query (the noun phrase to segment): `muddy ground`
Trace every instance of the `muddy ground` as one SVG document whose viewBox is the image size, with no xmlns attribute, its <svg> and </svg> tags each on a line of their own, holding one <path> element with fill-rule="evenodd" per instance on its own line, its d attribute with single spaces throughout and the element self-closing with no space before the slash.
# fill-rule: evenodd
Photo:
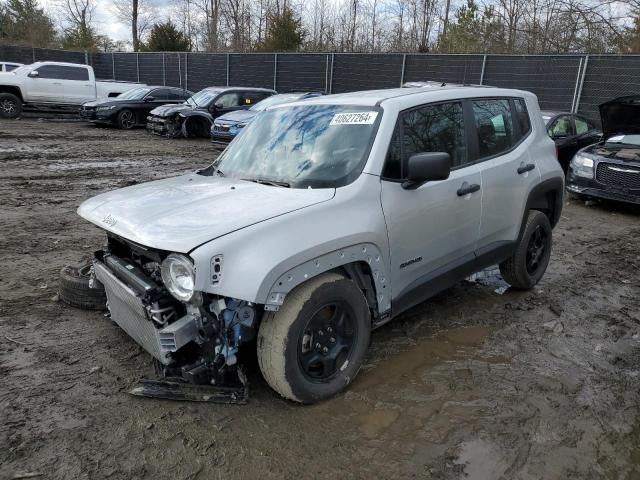
<svg viewBox="0 0 640 480">
<path fill-rule="evenodd" d="M 297 479 L 301 478 L 540 479 L 640 479 L 640 211 L 611 204 L 588 205 L 569 198 L 554 237 L 554 251 L 549 271 L 535 291 L 495 293 L 500 281 L 463 282 L 375 332 L 365 368 L 347 392 L 317 406 L 303 407 L 281 399 L 266 386 L 254 363 L 250 373 L 252 396 L 247 406 L 206 405 L 151 400 L 128 396 L 127 391 L 139 378 L 150 374 L 150 358 L 103 314 L 76 310 L 56 301 L 57 276 L 61 266 L 102 245 L 102 233 L 74 214 L 79 202 L 100 192 L 137 182 L 183 173 L 209 163 L 217 153 L 207 141 L 164 140 L 141 131 L 124 132 L 76 123 L 29 120 L 0 122 L 0 479 L 31 473 L 47 479 Z"/>
</svg>

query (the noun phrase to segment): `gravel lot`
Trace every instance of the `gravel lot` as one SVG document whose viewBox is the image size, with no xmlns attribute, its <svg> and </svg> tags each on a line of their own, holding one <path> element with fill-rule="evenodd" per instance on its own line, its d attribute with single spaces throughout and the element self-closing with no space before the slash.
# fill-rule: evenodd
<svg viewBox="0 0 640 480">
<path fill-rule="evenodd" d="M 554 237 L 554 251 L 548 273 L 535 291 L 496 293 L 500 279 L 465 281 L 375 332 L 366 366 L 347 393 L 321 404 L 305 408 L 281 399 L 262 381 L 255 360 L 250 358 L 251 401 L 245 406 L 206 405 L 142 399 L 126 394 L 136 380 L 151 373 L 150 357 L 102 314 L 71 309 L 55 299 L 59 268 L 102 245 L 103 234 L 74 213 L 81 201 L 100 192 L 143 181 L 180 174 L 209 163 L 217 153 L 207 141 L 165 140 L 140 131 L 124 132 L 74 122 L 26 120 L 0 122 L 0 267 L 0 479 L 30 473 L 46 479 L 213 479 L 244 478 L 281 479 L 319 478 L 520 479 L 640 479 L 640 211 L 613 204 L 586 204 L 569 198 Z"/>
</svg>

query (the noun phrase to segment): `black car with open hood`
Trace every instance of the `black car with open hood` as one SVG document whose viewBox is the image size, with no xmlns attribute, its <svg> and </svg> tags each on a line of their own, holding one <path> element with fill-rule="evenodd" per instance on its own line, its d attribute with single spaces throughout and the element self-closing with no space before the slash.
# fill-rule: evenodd
<svg viewBox="0 0 640 480">
<path fill-rule="evenodd" d="M 630 96 L 614 99 L 599 106 L 603 135 L 603 141 L 580 150 L 571 161 L 567 180 L 567 188 L 570 192 L 583 196 L 613 200 L 640 205 L 640 96 Z"/>
<path fill-rule="evenodd" d="M 128 129 L 138 126 L 145 126 L 146 118 L 150 111 L 160 106 L 177 104 L 183 102 L 192 95 L 191 91 L 180 88 L 161 86 L 143 86 L 134 88 L 123 93 L 118 96 L 85 103 L 81 107 L 79 113 L 80 117 L 92 123 L 118 126 L 123 129 Z"/>
</svg>

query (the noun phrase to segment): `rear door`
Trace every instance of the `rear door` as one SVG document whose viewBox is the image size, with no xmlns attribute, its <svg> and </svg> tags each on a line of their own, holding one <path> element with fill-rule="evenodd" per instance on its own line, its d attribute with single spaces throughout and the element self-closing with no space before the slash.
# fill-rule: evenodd
<svg viewBox="0 0 640 480">
<path fill-rule="evenodd" d="M 89 68 L 84 66 L 61 66 L 64 81 L 66 102 L 73 104 L 81 104 L 88 101 L 96 99 L 96 91 L 95 82 L 90 75 Z"/>
<path fill-rule="evenodd" d="M 472 259 L 479 233 L 482 195 L 480 169 L 470 163 L 462 102 L 456 101 L 436 104 L 429 104 L 401 113 L 391 143 L 383 172 L 381 202 L 389 235 L 393 297 L 401 302 L 441 273 L 450 269 L 455 265 Z M 448 152 L 452 160 L 451 176 L 446 180 L 428 182 L 413 190 L 407 190 L 402 187 L 402 182 L 405 177 L 408 159 L 414 154 L 424 152 Z M 473 186 L 476 191 L 465 195 L 461 189 Z"/>
<path fill-rule="evenodd" d="M 525 204 L 529 191 L 539 182 L 540 174 L 533 158 L 528 154 L 528 148 L 533 139 L 530 121 L 524 100 L 520 98 L 510 99 L 492 99 L 469 100 L 467 104 L 476 125 L 475 146 L 473 155 L 481 171 L 483 191 L 482 200 L 482 218 L 477 253 L 480 255 L 510 243 L 517 239 L 522 221 Z"/>
</svg>

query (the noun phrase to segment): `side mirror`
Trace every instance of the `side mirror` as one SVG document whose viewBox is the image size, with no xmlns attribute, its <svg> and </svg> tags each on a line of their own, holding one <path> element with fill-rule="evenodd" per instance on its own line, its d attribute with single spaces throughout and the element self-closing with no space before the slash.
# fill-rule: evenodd
<svg viewBox="0 0 640 480">
<path fill-rule="evenodd" d="M 224 104 L 219 102 L 214 104 L 214 108 L 217 110 L 221 110 L 224 109 Z"/>
<path fill-rule="evenodd" d="M 39 76 L 39 72 L 37 70 L 33 70 L 28 73 L 28 77 L 33 78 L 38 78 Z"/>
<path fill-rule="evenodd" d="M 415 189 L 426 182 L 431 181 L 445 180 L 449 177 L 451 168 L 451 162 L 450 155 L 445 152 L 431 152 L 427 153 L 420 153 L 412 155 L 408 161 L 408 168 L 407 179 L 402 185 L 403 188 L 408 190 Z"/>
<path fill-rule="evenodd" d="M 146 102 L 150 102 L 155 101 L 155 97 L 151 96 L 148 96 L 144 98 L 145 103 Z"/>
</svg>

